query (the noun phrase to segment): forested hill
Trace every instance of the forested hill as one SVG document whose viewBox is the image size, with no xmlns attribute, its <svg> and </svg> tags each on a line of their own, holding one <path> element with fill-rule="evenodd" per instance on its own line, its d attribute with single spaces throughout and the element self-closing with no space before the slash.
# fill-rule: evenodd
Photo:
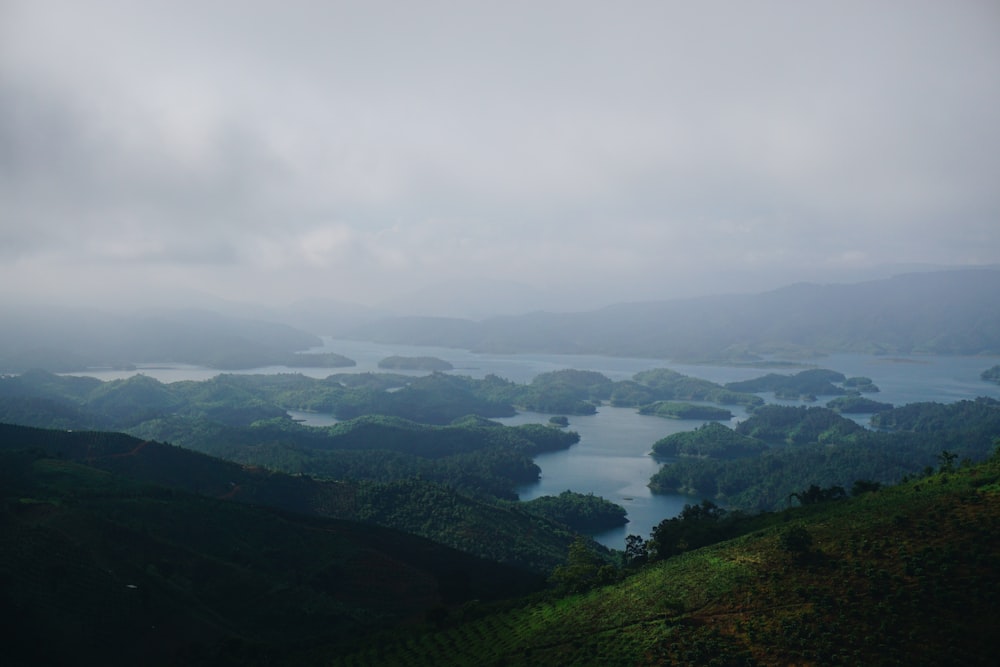
<svg viewBox="0 0 1000 667">
<path fill-rule="evenodd" d="M 619 304 L 589 312 L 567 313 L 536 313 L 513 317 L 494 318 L 480 321 L 440 318 L 390 318 L 349 331 L 351 336 L 380 342 L 441 345 L 496 352 L 538 351 L 556 353 L 582 353 L 684 359 L 753 358 L 754 354 L 778 350 L 831 352 L 842 351 L 881 354 L 1000 354 L 1000 270 L 966 270 L 901 275 L 889 279 L 851 284 L 799 284 L 755 295 L 726 295 L 680 300 Z"/>
</svg>

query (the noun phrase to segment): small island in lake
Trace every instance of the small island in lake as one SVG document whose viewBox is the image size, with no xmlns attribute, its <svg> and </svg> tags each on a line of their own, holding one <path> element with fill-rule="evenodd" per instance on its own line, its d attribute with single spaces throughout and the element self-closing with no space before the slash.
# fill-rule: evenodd
<svg viewBox="0 0 1000 667">
<path fill-rule="evenodd" d="M 356 366 L 356 362 L 349 358 L 339 354 L 333 353 L 295 353 L 284 358 L 284 365 L 289 367 L 300 368 L 343 368 Z"/>
<path fill-rule="evenodd" d="M 881 402 L 859 396 L 845 396 L 833 399 L 826 404 L 826 407 L 842 414 L 856 414 L 875 413 L 894 409 L 894 405 L 890 403 Z"/>
<path fill-rule="evenodd" d="M 689 403 L 668 401 L 660 401 L 644 406 L 639 409 L 640 414 L 657 416 L 675 419 L 697 419 L 720 420 L 730 420 L 733 416 L 732 412 L 728 409 L 712 406 L 698 405 Z"/>
<path fill-rule="evenodd" d="M 710 422 L 694 430 L 670 435 L 653 444 L 653 455 L 659 457 L 686 457 L 724 459 L 732 459 L 761 454 L 768 446 L 759 440 L 739 434 L 726 426 L 715 422 Z"/>
<path fill-rule="evenodd" d="M 878 393 L 880 390 L 869 377 L 864 376 L 848 377 L 843 383 L 843 386 L 862 393 Z"/>
<path fill-rule="evenodd" d="M 383 359 L 378 363 L 378 367 L 382 369 L 403 370 L 436 371 L 444 371 L 453 370 L 453 365 L 449 362 L 436 357 L 426 356 L 411 357 L 394 355 Z"/>
</svg>

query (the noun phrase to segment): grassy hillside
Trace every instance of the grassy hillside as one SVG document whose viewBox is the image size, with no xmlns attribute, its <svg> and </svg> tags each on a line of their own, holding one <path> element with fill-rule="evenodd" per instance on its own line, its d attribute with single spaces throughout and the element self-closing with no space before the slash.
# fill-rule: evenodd
<svg viewBox="0 0 1000 667">
<path fill-rule="evenodd" d="M 992 664 L 1000 645 L 995 625 L 1000 603 L 1000 461 L 996 457 L 989 462 L 844 500 L 790 510 L 770 517 L 770 525 L 739 538 L 649 565 L 621 582 L 578 595 L 512 606 L 491 615 L 466 621 L 456 614 L 447 627 L 414 631 L 348 656 L 330 656 L 330 664 L 485 665 L 965 665 Z"/>
<path fill-rule="evenodd" d="M 421 620 L 430 612 L 475 599 L 484 600 L 530 592 L 541 583 L 540 577 L 480 559 L 404 533 L 350 522 L 317 519 L 194 495 L 169 488 L 132 481 L 107 472 L 30 451 L 0 451 L 0 607 L 5 623 L 5 665 L 73 664 L 125 665 L 272 664 L 275 659 L 322 647 L 343 650 L 375 631 Z"/>
</svg>

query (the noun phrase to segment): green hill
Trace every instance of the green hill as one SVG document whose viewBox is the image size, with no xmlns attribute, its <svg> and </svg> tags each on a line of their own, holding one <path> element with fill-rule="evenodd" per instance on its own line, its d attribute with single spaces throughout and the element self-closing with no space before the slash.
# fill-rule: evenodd
<svg viewBox="0 0 1000 667">
<path fill-rule="evenodd" d="M 424 618 L 429 612 L 475 599 L 486 600 L 529 592 L 539 585 L 540 577 L 471 556 L 401 532 L 351 522 L 315 519 L 271 509 L 203 497 L 156 485 L 141 483 L 73 462 L 45 457 L 38 450 L 0 451 L 0 605 L 5 621 L 5 665 L 71 664 L 133 665 L 272 664 L 275 659 L 307 653 L 317 648 L 343 650 L 375 632 Z"/>
<path fill-rule="evenodd" d="M 419 665 L 976 665 L 992 664 L 1000 645 L 994 622 L 1000 609 L 1000 459 L 845 500 L 817 504 L 755 519 L 752 533 L 649 565 L 617 583 L 580 594 L 512 605 L 487 616 L 466 620 L 457 614 L 445 628 L 414 631 L 348 656 L 329 656 L 332 665 L 404 664 Z"/>
<path fill-rule="evenodd" d="M 480 557 L 546 574 L 562 561 L 575 535 L 562 525 L 524 510 L 514 503 L 483 502 L 458 493 L 452 487 L 420 479 L 402 479 L 384 483 L 356 481 L 319 481 L 305 475 L 292 475 L 228 461 L 164 443 L 142 440 L 120 433 L 56 431 L 0 424 L 0 451 L 39 449 L 50 457 L 78 463 L 130 478 L 208 497 L 264 506 L 319 517 L 352 520 L 410 532 Z M 590 549 L 604 558 L 611 558 L 608 550 L 593 542 Z M 563 435 L 560 431 L 540 426 L 541 431 Z M 536 435 L 540 447 L 545 441 Z"/>
</svg>

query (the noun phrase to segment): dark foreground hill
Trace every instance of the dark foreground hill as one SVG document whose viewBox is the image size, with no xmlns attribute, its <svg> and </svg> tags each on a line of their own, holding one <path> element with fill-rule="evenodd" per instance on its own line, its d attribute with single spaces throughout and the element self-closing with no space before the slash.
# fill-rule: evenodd
<svg viewBox="0 0 1000 667">
<path fill-rule="evenodd" d="M 203 497 L 158 485 L 142 483 L 66 460 L 47 458 L 38 450 L 0 451 L 0 612 L 4 620 L 4 665 L 262 665 L 303 656 L 316 649 L 339 651 L 354 647 L 368 635 L 407 623 L 422 622 L 430 612 L 475 600 L 487 600 L 527 593 L 540 585 L 541 577 L 471 556 L 404 533 L 358 523 L 310 518 L 282 511 Z"/>
<path fill-rule="evenodd" d="M 594 311 L 562 314 L 541 312 L 515 317 L 499 317 L 480 321 L 414 317 L 387 319 L 353 329 L 350 336 L 390 343 L 407 343 L 506 352 L 590 353 L 627 356 L 701 360 L 722 358 L 745 359 L 776 351 L 807 353 L 843 351 L 882 354 L 1000 354 L 1000 270 L 965 270 L 901 275 L 893 278 L 853 284 L 799 284 L 759 294 L 727 295 L 656 302 L 621 303 Z"/>
<path fill-rule="evenodd" d="M 36 448 L 49 457 L 74 462 L 142 482 L 161 485 L 207 497 L 265 506 L 316 517 L 354 520 L 415 533 L 480 557 L 546 574 L 562 561 L 575 535 L 567 527 L 531 513 L 511 503 L 501 505 L 473 500 L 444 485 L 413 479 L 383 484 L 352 481 L 320 481 L 305 475 L 292 475 L 226 461 L 165 443 L 139 439 L 120 433 L 47 430 L 0 423 L 0 452 Z M 607 550 L 592 542 L 590 547 L 607 555 Z"/>
<path fill-rule="evenodd" d="M 464 621 L 457 614 L 448 627 L 399 634 L 395 642 L 381 642 L 351 656 L 330 656 L 333 665 L 600 665 L 993 665 L 1000 647 L 996 624 L 1000 608 L 1000 460 L 993 461 L 844 500 L 827 502 L 771 515 L 768 527 L 755 518 L 753 533 L 649 565 L 619 583 L 576 595 L 513 606 L 491 616 Z"/>
</svg>

